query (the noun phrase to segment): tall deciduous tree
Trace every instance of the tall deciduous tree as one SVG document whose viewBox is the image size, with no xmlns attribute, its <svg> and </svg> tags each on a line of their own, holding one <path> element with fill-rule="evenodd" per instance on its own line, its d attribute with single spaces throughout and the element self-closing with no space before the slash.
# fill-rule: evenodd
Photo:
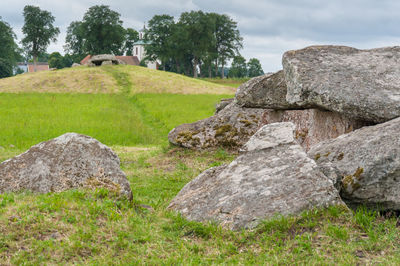
<svg viewBox="0 0 400 266">
<path fill-rule="evenodd" d="M 149 43 L 146 46 L 146 55 L 150 60 L 154 61 L 157 59 L 161 60 L 164 71 L 166 63 L 172 56 L 172 36 L 175 23 L 173 17 L 168 15 L 155 15 L 148 23 L 148 28 L 145 32 L 145 40 Z"/>
<path fill-rule="evenodd" d="M 202 60 L 209 50 L 210 42 L 213 38 L 213 26 L 209 16 L 201 11 L 193 11 L 189 12 L 185 12 L 181 14 L 179 22 L 183 27 L 183 33 L 187 42 L 187 49 L 193 57 L 193 77 L 198 78 L 198 73 L 197 69 L 200 62 Z"/>
<path fill-rule="evenodd" d="M 125 34 L 125 40 L 124 49 L 126 53 L 126 55 L 132 56 L 133 54 L 133 47 L 135 42 L 139 40 L 139 33 L 135 30 L 132 28 L 127 28 Z"/>
<path fill-rule="evenodd" d="M 84 56 L 85 58 L 85 52 L 84 48 L 85 36 L 82 27 L 82 22 L 80 21 L 73 21 L 69 26 L 67 29 L 66 42 L 64 49 L 66 53 L 71 54 L 75 62 L 79 62 Z"/>
<path fill-rule="evenodd" d="M 23 45 L 29 55 L 33 56 L 34 65 L 34 69 L 36 72 L 36 66 L 38 54 L 42 52 L 45 52 L 47 48 L 51 41 L 55 42 L 57 36 L 60 32 L 58 28 L 53 26 L 55 19 L 49 11 L 42 10 L 38 7 L 28 5 L 24 7 L 23 15 L 25 22 L 22 31 L 25 36 L 22 40 Z"/>
<path fill-rule="evenodd" d="M 84 50 L 88 53 L 93 54 L 120 54 L 125 40 L 125 30 L 122 26 L 122 22 L 120 19 L 120 14 L 110 9 L 109 6 L 103 5 L 95 5 L 97 6 L 90 7 L 85 14 L 81 25 L 85 40 L 83 43 Z"/>
<path fill-rule="evenodd" d="M 261 64 L 259 60 L 255 58 L 251 58 L 247 64 L 248 70 L 248 76 L 250 77 L 254 77 L 259 76 L 264 74 L 264 72 L 262 68 Z"/>
<path fill-rule="evenodd" d="M 215 44 L 216 62 L 216 68 L 221 65 L 221 78 L 224 78 L 224 68 L 228 60 L 233 58 L 239 51 L 243 46 L 242 42 L 243 40 L 237 27 L 237 23 L 230 18 L 229 16 L 212 13 L 211 14 L 215 19 L 215 27 L 214 31 L 215 39 L 214 46 Z"/>
<path fill-rule="evenodd" d="M 20 57 L 19 53 L 19 49 L 15 41 L 16 37 L 12 29 L 9 24 L 1 20 L 1 16 L 0 19 L 0 74 L 0 78 L 8 77 L 13 74 L 13 67 L 16 63 L 17 59 Z"/>
</svg>

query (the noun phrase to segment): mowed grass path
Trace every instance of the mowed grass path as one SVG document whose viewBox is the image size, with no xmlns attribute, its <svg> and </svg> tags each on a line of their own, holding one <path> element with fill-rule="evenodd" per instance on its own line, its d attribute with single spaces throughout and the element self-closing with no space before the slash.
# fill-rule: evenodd
<svg viewBox="0 0 400 266">
<path fill-rule="evenodd" d="M 167 143 L 167 134 L 174 127 L 180 124 L 192 122 L 212 115 L 215 104 L 221 99 L 230 95 L 189 95 L 167 94 L 138 94 L 133 96 L 106 94 L 68 94 L 28 93 L 16 94 L 2 93 L 0 97 L 0 146 L 7 148 L 11 145 L 19 149 L 26 149 L 35 144 L 58 136 L 67 132 L 75 132 L 91 136 L 108 145 L 132 146 L 137 145 L 157 145 Z"/>
</svg>

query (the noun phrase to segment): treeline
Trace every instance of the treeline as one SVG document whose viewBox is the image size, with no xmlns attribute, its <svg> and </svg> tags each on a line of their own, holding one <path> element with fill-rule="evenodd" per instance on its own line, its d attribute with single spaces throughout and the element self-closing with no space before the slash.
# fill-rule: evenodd
<svg viewBox="0 0 400 266">
<path fill-rule="evenodd" d="M 223 78 L 224 72 L 224 68 L 229 60 L 239 53 L 239 51 L 243 46 L 241 37 L 236 22 L 232 20 L 229 16 L 215 13 L 205 13 L 201 11 L 183 12 L 176 23 L 174 17 L 167 15 L 155 15 L 148 23 L 148 28 L 145 32 L 145 38 L 147 42 L 146 51 L 148 60 L 160 60 L 163 69 L 197 77 L 198 68 L 202 74 L 206 73 L 210 77 L 217 76 L 219 71 Z"/>
<path fill-rule="evenodd" d="M 65 55 L 56 52 L 49 55 L 45 53 L 50 42 L 55 42 L 60 32 L 59 28 L 53 25 L 55 19 L 50 12 L 42 10 L 38 7 L 27 5 L 23 9 L 24 23 L 22 30 L 24 37 L 21 42 L 23 49 L 20 49 L 16 43 L 16 37 L 10 26 L 0 19 L 0 78 L 12 75 L 17 61 L 33 61 L 35 66 L 38 59 L 45 58 L 52 68 L 61 68 L 71 66 L 73 62 L 79 62 L 88 54 L 99 54 L 132 55 L 134 43 L 139 40 L 139 32 L 132 28 L 124 28 L 119 13 L 112 10 L 107 5 L 97 5 L 89 8 L 81 21 L 73 21 L 68 28 L 64 47 Z M 145 60 L 161 63 L 160 68 L 165 70 L 197 77 L 199 72 L 203 76 L 214 77 L 219 75 L 224 78 L 225 66 L 234 58 L 230 76 L 241 77 L 262 74 L 262 70 L 258 60 L 253 58 L 248 62 L 249 68 L 246 72 L 235 70 L 235 58 L 241 58 L 239 51 L 243 46 L 243 41 L 235 22 L 229 16 L 215 13 L 205 13 L 201 11 L 182 12 L 178 20 L 168 15 L 156 15 L 148 23 L 143 42 L 145 46 L 146 54 Z M 258 71 L 249 70 L 253 62 L 258 62 Z"/>
</svg>

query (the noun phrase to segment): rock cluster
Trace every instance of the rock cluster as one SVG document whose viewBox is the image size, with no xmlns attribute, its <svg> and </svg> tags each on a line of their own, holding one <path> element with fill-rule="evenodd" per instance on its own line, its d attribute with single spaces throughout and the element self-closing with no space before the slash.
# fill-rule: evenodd
<svg viewBox="0 0 400 266">
<path fill-rule="evenodd" d="M 209 169 L 187 184 L 172 201 L 168 208 L 177 210 L 189 219 L 199 221 L 214 220 L 226 227 L 235 230 L 242 228 L 251 228 L 257 225 L 261 219 L 279 214 L 295 214 L 313 207 L 324 207 L 342 203 L 338 193 L 329 179 L 319 170 L 315 161 L 309 158 L 299 144 L 295 141 L 294 134 L 295 126 L 291 123 L 277 123 L 264 126 L 251 137 L 244 147 L 246 152 L 238 157 L 230 164 Z"/>
<path fill-rule="evenodd" d="M 0 164 L 0 193 L 9 192 L 16 192 L 26 190 L 42 193 L 55 192 L 59 192 L 74 188 L 86 187 L 87 188 L 106 188 L 130 199 L 132 198 L 132 194 L 130 186 L 125 174 L 121 171 L 119 158 L 111 149 L 98 141 L 90 137 L 74 133 L 68 133 L 51 140 L 37 144 L 24 153 L 19 155 Z"/>
<path fill-rule="evenodd" d="M 235 97 L 229 105 L 220 105 L 219 110 L 214 116 L 194 123 L 179 126 L 169 133 L 170 142 L 187 148 L 206 148 L 220 146 L 240 149 L 245 152 L 229 165 L 209 169 L 185 186 L 169 207 L 178 211 L 189 219 L 201 221 L 214 220 L 233 229 L 253 227 L 259 219 L 270 217 L 275 214 L 294 214 L 305 209 L 342 203 L 338 195 L 350 208 L 363 205 L 380 210 L 400 211 L 400 117 L 400 71 L 397 65 L 400 60 L 400 47 L 392 47 L 364 50 L 340 46 L 313 46 L 299 50 L 286 52 L 283 56 L 283 70 L 273 74 L 264 75 L 253 79 L 239 87 Z M 229 142 L 220 141 L 223 132 L 227 132 L 225 139 Z M 222 126 L 229 131 L 218 130 Z"/>
<path fill-rule="evenodd" d="M 116 58 L 116 56 L 109 54 L 104 54 L 100 55 L 96 55 L 92 56 L 87 62 L 86 65 L 89 66 L 93 67 L 93 66 L 112 65 L 120 65 L 120 64 L 124 65 L 126 64 L 125 62 L 121 60 Z"/>
</svg>

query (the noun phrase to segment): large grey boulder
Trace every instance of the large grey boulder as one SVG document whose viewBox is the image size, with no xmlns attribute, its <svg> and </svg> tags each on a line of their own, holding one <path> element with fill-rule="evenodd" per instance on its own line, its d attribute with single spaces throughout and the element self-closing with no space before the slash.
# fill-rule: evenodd
<svg viewBox="0 0 400 266">
<path fill-rule="evenodd" d="M 338 188 L 341 189 L 340 193 L 345 202 L 351 205 L 366 205 L 370 207 L 388 210 L 400 210 L 400 117 L 382 124 L 362 128 L 334 139 L 322 142 L 312 147 L 308 154 L 315 160 L 324 174 L 331 178 Z"/>
<path fill-rule="evenodd" d="M 170 143 L 187 148 L 198 149 L 203 149 L 219 147 L 224 147 L 230 149 L 237 149 L 240 147 L 259 129 L 262 116 L 265 111 L 266 110 L 254 108 L 242 108 L 233 102 L 224 107 L 214 116 L 189 124 L 183 124 L 175 128 L 169 132 L 168 137 Z"/>
<path fill-rule="evenodd" d="M 295 136 L 298 142 L 305 150 L 309 150 L 311 146 L 319 142 L 327 139 L 334 138 L 342 134 L 349 132 L 368 124 L 367 123 L 348 118 L 343 115 L 337 113 L 315 109 L 293 110 L 279 110 L 241 107 L 234 101 L 221 109 L 214 116 L 189 124 L 184 124 L 177 127 L 169 133 L 168 138 L 172 144 L 193 149 L 204 149 L 220 147 L 228 148 L 232 150 L 237 150 L 250 139 L 250 138 L 261 126 L 272 123 L 281 122 L 291 122 L 296 125 Z"/>
<path fill-rule="evenodd" d="M 286 99 L 290 103 L 299 105 L 305 108 L 316 107 L 338 112 L 355 119 L 381 123 L 400 116 L 400 70 L 399 66 L 400 58 L 400 47 L 390 47 L 367 50 L 359 50 L 354 48 L 342 46 L 312 46 L 299 50 L 286 52 L 283 56 L 283 66 L 287 89 Z"/>
<path fill-rule="evenodd" d="M 91 66 L 111 65 L 112 65 L 127 64 L 121 60 L 116 58 L 117 57 L 111 54 L 102 54 L 100 55 L 95 55 L 90 58 L 87 62 L 86 65 Z"/>
<path fill-rule="evenodd" d="M 283 70 L 273 74 L 267 74 L 257 77 L 253 78 L 239 86 L 235 96 L 235 101 L 236 99 L 238 105 L 245 107 L 252 108 L 277 109 L 279 110 L 284 109 L 299 109 L 299 105 L 295 103 L 289 103 L 286 99 L 287 90 Z"/>
<path fill-rule="evenodd" d="M 118 156 L 108 147 L 96 140 L 90 137 L 74 133 L 68 133 L 51 140 L 37 144 L 24 153 L 1 163 L 0 166 L 0 193 L 9 192 L 16 192 L 26 190 L 42 193 L 53 192 L 59 192 L 74 188 L 84 187 L 89 188 L 98 188 L 103 187 L 116 192 L 125 197 L 132 198 L 132 192 L 128 181 L 125 175 L 120 168 L 120 162 Z"/>
<path fill-rule="evenodd" d="M 305 109 L 303 110 L 267 110 L 265 111 L 261 120 L 261 124 L 267 124 L 279 122 L 291 122 L 296 125 L 295 133 L 295 137 L 298 143 L 307 151 L 314 145 L 324 140 L 335 138 L 341 135 L 362 127 L 368 125 L 368 123 L 351 119 L 339 113 L 315 109 Z"/>
<path fill-rule="evenodd" d="M 216 221 L 225 227 L 235 230 L 242 228 L 251 228 L 257 225 L 261 219 L 271 217 L 277 214 L 285 215 L 296 214 L 305 210 L 317 207 L 323 207 L 342 203 L 337 191 L 330 180 L 319 171 L 316 164 L 295 141 L 294 132 L 295 128 L 292 123 L 276 123 L 262 127 L 244 146 L 244 153 L 228 165 L 218 167 L 207 170 L 185 186 L 172 201 L 168 208 L 178 211 L 189 220 L 202 221 Z"/>
</svg>

